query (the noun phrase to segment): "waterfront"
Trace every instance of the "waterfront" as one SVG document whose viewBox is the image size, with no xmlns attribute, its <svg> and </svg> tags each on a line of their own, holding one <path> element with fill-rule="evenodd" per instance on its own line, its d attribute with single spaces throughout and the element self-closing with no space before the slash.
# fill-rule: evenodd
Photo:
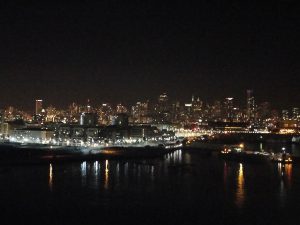
<svg viewBox="0 0 300 225">
<path fill-rule="evenodd" d="M 2 222 L 11 223 L 20 218 L 29 223 L 50 224 L 114 224 L 118 223 L 127 224 L 289 224 L 298 224 L 298 216 L 300 196 L 300 165 L 295 164 L 283 166 L 275 163 L 251 163 L 226 162 L 215 156 L 209 156 L 182 150 L 167 154 L 164 158 L 141 160 L 105 160 L 34 166 L 0 167 L 0 183 Z M 269 145 L 262 144 L 263 149 L 281 149 L 281 143 Z M 293 145 L 294 152 L 300 152 L 300 146 Z M 253 150 L 259 150 L 260 144 L 252 145 Z"/>
</svg>

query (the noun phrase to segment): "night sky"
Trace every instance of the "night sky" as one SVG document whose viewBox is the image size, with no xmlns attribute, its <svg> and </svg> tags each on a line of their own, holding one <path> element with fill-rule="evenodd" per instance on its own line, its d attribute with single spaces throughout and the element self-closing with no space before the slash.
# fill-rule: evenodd
<svg viewBox="0 0 300 225">
<path fill-rule="evenodd" d="M 0 3 L 0 108 L 13 105 L 27 109 L 34 109 L 34 99 L 43 98 L 46 105 L 65 106 L 73 101 L 84 103 L 88 99 L 95 103 L 108 102 L 116 103 L 121 102 L 130 104 L 139 100 L 154 99 L 162 92 L 167 92 L 171 98 L 185 101 L 190 100 L 192 93 L 207 102 L 231 96 L 239 99 L 239 104 L 245 104 L 246 89 L 253 89 L 258 102 L 271 101 L 274 107 L 285 107 L 300 106 L 300 24 L 299 1 L 287 0 L 280 0 L 267 4 L 252 0 L 238 0 L 226 1 L 220 0 L 198 1 L 198 5 L 192 5 L 185 1 L 168 4 L 161 1 L 157 4 L 152 1 L 111 1 L 95 4 L 91 4 L 86 1 L 82 3 L 62 4 Z"/>
</svg>

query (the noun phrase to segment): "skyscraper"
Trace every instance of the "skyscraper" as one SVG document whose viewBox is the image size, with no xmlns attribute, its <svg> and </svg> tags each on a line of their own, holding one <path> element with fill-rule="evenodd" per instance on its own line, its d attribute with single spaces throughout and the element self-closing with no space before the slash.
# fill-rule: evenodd
<svg viewBox="0 0 300 225">
<path fill-rule="evenodd" d="M 249 121 L 253 121 L 255 118 L 255 100 L 253 94 L 253 90 L 247 90 L 247 120 Z"/>
<path fill-rule="evenodd" d="M 288 120 L 289 118 L 289 111 L 285 109 L 283 110 L 282 111 L 282 120 Z"/>
<path fill-rule="evenodd" d="M 35 109 L 35 114 L 37 115 L 41 115 L 42 110 L 43 106 L 43 100 L 36 100 Z"/>
<path fill-rule="evenodd" d="M 300 113 L 299 108 L 293 108 L 292 111 L 293 115 L 293 119 L 295 120 L 299 120 L 300 118 Z"/>
<path fill-rule="evenodd" d="M 226 121 L 231 121 L 232 123 L 233 119 L 233 98 L 231 97 L 227 97 L 229 98 L 226 98 L 224 103 L 225 107 L 224 106 L 225 111 L 225 115 Z"/>
<path fill-rule="evenodd" d="M 170 120 L 170 109 L 169 104 L 168 97 L 166 93 L 164 93 L 160 95 L 158 99 L 158 103 L 156 107 L 155 108 L 155 121 L 159 123 L 163 123 L 171 121 Z"/>
</svg>

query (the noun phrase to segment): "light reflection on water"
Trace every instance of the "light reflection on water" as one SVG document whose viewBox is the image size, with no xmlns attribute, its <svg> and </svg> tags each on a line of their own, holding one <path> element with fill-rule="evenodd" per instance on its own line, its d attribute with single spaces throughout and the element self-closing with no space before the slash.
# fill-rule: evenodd
<svg viewBox="0 0 300 225">
<path fill-rule="evenodd" d="M 290 188 L 291 188 L 292 184 L 292 164 L 285 164 L 279 163 L 277 164 L 278 170 L 278 175 L 280 179 L 279 190 L 279 198 L 280 204 L 281 206 L 285 206 L 287 199 L 287 193 Z"/>
<path fill-rule="evenodd" d="M 49 190 L 52 191 L 53 189 L 53 168 L 51 162 L 49 165 Z"/>
<path fill-rule="evenodd" d="M 298 224 L 300 195 L 300 166 L 296 160 L 294 164 L 285 165 L 269 162 L 252 163 L 247 161 L 242 164 L 234 160 L 225 160 L 215 155 L 209 155 L 199 154 L 198 149 L 192 151 L 187 150 L 179 151 L 154 159 L 115 159 L 78 162 L 58 163 L 31 166 L 23 165 L 18 166 L 0 167 L 0 188 L 2 208 L 9 213 L 9 218 L 13 218 L 17 212 L 32 216 L 38 221 L 45 221 L 51 224 L 58 224 L 57 218 L 62 218 L 61 224 L 67 224 L 73 221 L 79 224 L 93 224 L 85 218 L 91 218 L 95 221 L 104 222 L 116 218 L 111 224 L 125 223 L 138 224 L 144 224 L 148 218 L 158 218 L 146 224 L 203 224 L 203 220 L 213 224 Z M 257 149 L 268 151 L 267 143 L 257 144 Z M 300 145 L 296 145 L 292 151 L 299 151 Z M 281 150 L 282 142 L 280 144 L 274 148 Z M 44 218 L 41 212 L 45 212 Z M 140 216 L 140 221 L 136 218 Z"/>
<path fill-rule="evenodd" d="M 99 188 L 109 189 L 111 183 L 119 185 L 121 181 L 126 186 L 131 178 L 132 176 L 138 183 L 140 179 L 149 179 L 149 182 L 153 182 L 156 177 L 162 174 L 167 175 L 170 165 L 180 165 L 183 161 L 182 150 L 178 150 L 174 152 L 166 155 L 163 161 L 161 159 L 157 160 L 134 160 L 130 161 L 114 160 L 95 161 L 89 162 L 83 161 L 85 162 L 80 163 L 80 169 L 81 183 L 83 187 L 85 186 L 94 188 L 98 189 Z M 189 155 L 185 161 L 190 162 Z M 50 179 L 49 181 L 49 189 L 50 187 Z M 51 181 L 53 176 L 51 175 Z M 73 168 L 76 170 L 76 167 Z M 73 172 L 76 174 L 76 171 Z M 52 172 L 52 166 L 51 169 Z"/>
<path fill-rule="evenodd" d="M 270 163 L 257 170 L 257 165 L 253 164 L 244 164 L 236 162 L 229 162 L 223 161 L 215 156 L 207 158 L 196 157 L 194 154 L 180 150 L 167 154 L 162 159 L 132 160 L 105 160 L 77 163 L 72 164 L 71 170 L 68 174 L 68 165 L 61 166 L 67 172 L 63 173 L 61 168 L 56 168 L 57 165 L 50 164 L 48 168 L 48 185 L 50 191 L 56 191 L 56 185 L 61 185 L 62 181 L 72 177 L 73 180 L 78 180 L 82 188 L 87 188 L 98 192 L 105 191 L 104 193 L 109 193 L 115 191 L 123 191 L 132 188 L 156 188 L 158 184 L 170 185 L 167 183 L 171 181 L 173 185 L 183 188 L 185 192 L 186 196 L 194 196 L 190 193 L 197 189 L 197 192 L 206 191 L 218 178 L 221 182 L 221 187 L 217 187 L 224 190 L 237 208 L 244 209 L 248 202 L 249 193 L 254 192 L 249 187 L 248 177 L 250 177 L 252 183 L 256 181 L 255 174 L 258 170 L 266 172 L 262 176 L 266 176 L 262 182 L 268 185 L 268 180 L 271 180 L 276 188 L 277 202 L 283 206 L 286 204 L 288 194 L 293 184 L 293 178 L 292 174 L 293 166 L 292 164 L 283 165 Z M 58 179 L 54 176 L 60 176 L 64 178 Z M 245 173 L 249 175 L 245 179 Z M 211 171 L 221 171 L 215 173 Z M 200 187 L 199 191 L 196 186 Z M 214 177 L 209 177 L 213 174 Z M 55 178 L 55 183 L 52 182 Z M 173 186 L 170 186 L 172 191 Z M 191 184 L 195 185 L 194 188 Z"/>
<path fill-rule="evenodd" d="M 104 184 L 104 188 L 107 189 L 108 189 L 109 179 L 109 162 L 107 159 L 105 162 L 105 171 Z"/>
<path fill-rule="evenodd" d="M 236 205 L 240 208 L 242 208 L 244 203 L 245 197 L 244 176 L 244 172 L 243 165 L 244 164 L 240 163 L 237 175 L 237 182 L 236 199 Z"/>
<path fill-rule="evenodd" d="M 87 165 L 86 161 L 85 161 L 81 163 L 81 174 L 82 180 L 81 178 L 82 184 L 82 186 L 85 186 L 86 184 L 87 170 Z"/>
<path fill-rule="evenodd" d="M 228 166 L 226 162 L 224 162 L 223 175 L 224 188 L 226 191 L 227 187 L 228 181 L 227 183 L 228 175 L 228 170 L 229 170 Z"/>
<path fill-rule="evenodd" d="M 285 166 L 285 172 L 287 185 L 289 188 L 292 184 L 292 164 L 288 164 L 286 165 Z"/>
</svg>

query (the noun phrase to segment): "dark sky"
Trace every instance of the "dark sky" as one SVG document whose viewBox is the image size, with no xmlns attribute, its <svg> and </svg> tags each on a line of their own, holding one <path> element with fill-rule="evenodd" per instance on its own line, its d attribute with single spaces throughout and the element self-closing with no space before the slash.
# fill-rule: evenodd
<svg viewBox="0 0 300 225">
<path fill-rule="evenodd" d="M 299 1 L 281 0 L 266 4 L 251 0 L 239 0 L 225 1 L 221 0 L 199 1 L 197 5 L 191 5 L 188 1 L 156 4 L 152 1 L 119 1 L 111 0 L 96 4 L 86 2 L 67 4 L 32 4 L 27 2 L 23 4 L 1 3 L 0 10 L 0 107 L 11 105 L 32 109 L 36 98 L 41 98 L 49 105 L 64 106 L 73 101 L 85 102 L 88 98 L 97 103 L 105 101 L 133 103 L 138 100 L 155 99 L 162 92 L 167 91 L 172 99 L 187 100 L 194 94 L 207 101 L 233 96 L 242 104 L 245 100 L 245 90 L 249 88 L 254 90 L 258 102 L 271 101 L 275 107 L 285 107 L 300 106 L 300 24 Z"/>
</svg>

